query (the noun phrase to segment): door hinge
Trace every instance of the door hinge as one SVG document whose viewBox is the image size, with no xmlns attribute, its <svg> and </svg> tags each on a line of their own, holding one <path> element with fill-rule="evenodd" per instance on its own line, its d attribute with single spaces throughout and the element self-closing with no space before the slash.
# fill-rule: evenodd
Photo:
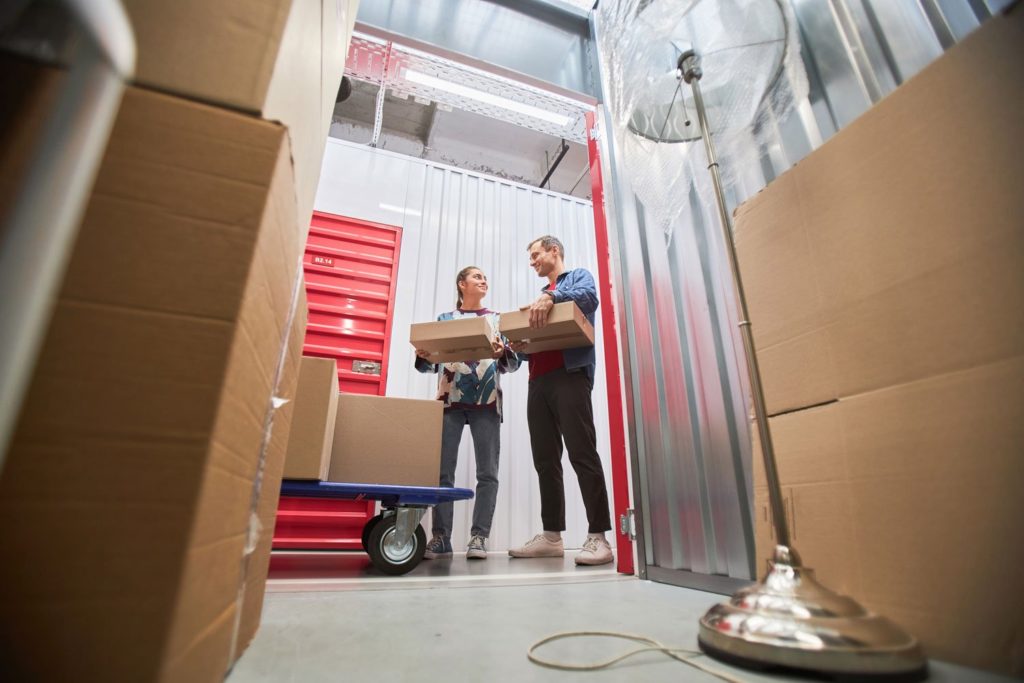
<svg viewBox="0 0 1024 683">
<path fill-rule="evenodd" d="M 634 510 L 632 509 L 627 509 L 624 514 L 620 515 L 619 520 L 619 525 L 620 533 L 628 536 L 631 541 L 636 541 L 636 528 Z"/>
</svg>

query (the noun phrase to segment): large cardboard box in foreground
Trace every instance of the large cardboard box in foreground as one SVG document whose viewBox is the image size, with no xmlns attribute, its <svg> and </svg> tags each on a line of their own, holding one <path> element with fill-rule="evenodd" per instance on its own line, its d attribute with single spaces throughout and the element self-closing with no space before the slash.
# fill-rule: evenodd
<svg viewBox="0 0 1024 683">
<path fill-rule="evenodd" d="M 273 395 L 296 298 L 303 229 L 297 218 L 288 138 L 281 125 L 133 87 L 126 91 L 49 326 L 0 479 L 0 546 L 9 560 L 0 564 L 0 665 L 4 680 L 154 681 L 221 681 L 229 664 L 257 481 L 272 419 Z"/>
<path fill-rule="evenodd" d="M 1005 18 L 995 18 L 842 131 L 738 211 L 737 234 L 769 403 L 779 471 L 795 546 L 827 586 L 852 595 L 870 608 L 895 620 L 920 639 L 930 657 L 1024 676 L 1024 618 L 1019 608 L 1024 550 L 1024 197 L 1024 78 L 1024 13 L 1018 9 Z M 755 455 L 755 519 L 758 557 L 768 558 L 772 542 L 766 490 L 759 455 Z M 972 134 L 949 134 L 969 120 Z M 957 83 L 957 97 L 949 99 L 950 83 Z"/>
<path fill-rule="evenodd" d="M 124 4 L 138 47 L 135 82 L 183 96 L 255 113 L 268 120 L 283 122 L 289 132 L 294 157 L 299 216 L 308 223 L 311 213 L 324 151 L 359 0 L 125 0 Z"/>
<path fill-rule="evenodd" d="M 839 398 L 995 361 L 1024 350 L 1024 191 L 1024 83 L 1019 66 L 1024 60 L 1024 19 L 1019 8 L 1010 17 L 992 19 L 739 208 L 736 213 L 736 239 L 770 415 Z M 963 86 L 955 97 L 948 96 L 951 82 Z M 970 132 L 953 134 L 970 121 Z"/>
<path fill-rule="evenodd" d="M 487 315 L 434 322 L 415 323 L 410 326 L 410 343 L 417 349 L 432 352 L 427 361 L 433 363 L 473 360 L 490 358 L 501 348 L 498 333 L 491 316 Z"/>
<path fill-rule="evenodd" d="M 329 481 L 435 487 L 439 485 L 441 432 L 443 417 L 442 401 L 398 398 L 350 394 L 339 394 Z"/>
<path fill-rule="evenodd" d="M 520 341 L 525 340 L 529 342 L 524 352 L 527 353 L 590 346 L 594 344 L 594 332 L 593 327 L 579 308 L 574 302 L 568 301 L 555 304 L 549 314 L 547 325 L 542 328 L 531 328 L 529 324 L 529 311 L 525 309 L 501 314 L 500 321 L 501 332 L 511 341 Z"/>
<path fill-rule="evenodd" d="M 260 623 L 267 579 L 278 505 L 287 449 L 295 429 L 301 429 L 295 418 L 298 408 L 300 369 L 305 359 L 301 356 L 308 313 L 308 304 L 303 285 L 300 289 L 299 298 L 288 339 L 287 352 L 275 396 L 282 404 L 272 414 L 271 433 L 261 481 L 257 491 L 256 514 L 259 523 L 250 529 L 250 541 L 253 545 L 253 552 L 247 557 L 244 569 L 245 584 L 242 599 L 242 606 L 238 616 L 238 634 L 233 648 L 232 661 L 237 660 L 244 652 L 256 634 Z"/>
<path fill-rule="evenodd" d="M 301 367 L 293 417 L 293 427 L 287 445 L 287 452 L 284 467 L 284 479 L 297 479 L 325 480 L 328 475 L 337 409 L 338 381 L 337 363 L 336 359 L 303 356 L 301 360 Z"/>
<path fill-rule="evenodd" d="M 1020 578 L 1024 560 L 1024 458 L 1021 453 L 1024 442 L 1024 356 L 853 396 L 823 406 L 769 418 L 794 545 L 827 586 L 857 598 L 865 606 L 896 621 L 921 640 L 929 656 L 1019 676 L 1024 674 L 1024 619 L 1020 611 Z M 774 543 L 762 464 L 755 448 L 755 522 L 758 559 L 767 558 Z"/>
</svg>

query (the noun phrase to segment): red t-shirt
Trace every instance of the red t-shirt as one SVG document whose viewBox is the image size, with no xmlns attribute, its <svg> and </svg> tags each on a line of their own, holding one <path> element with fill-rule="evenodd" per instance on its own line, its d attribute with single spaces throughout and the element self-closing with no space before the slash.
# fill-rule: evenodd
<svg viewBox="0 0 1024 683">
<path fill-rule="evenodd" d="M 564 358 L 562 350 L 554 350 L 552 351 L 543 351 L 530 354 L 528 359 L 529 365 L 529 379 L 534 379 L 543 375 L 564 367 Z M 553 284 L 548 287 L 549 292 L 555 290 L 557 287 Z"/>
</svg>

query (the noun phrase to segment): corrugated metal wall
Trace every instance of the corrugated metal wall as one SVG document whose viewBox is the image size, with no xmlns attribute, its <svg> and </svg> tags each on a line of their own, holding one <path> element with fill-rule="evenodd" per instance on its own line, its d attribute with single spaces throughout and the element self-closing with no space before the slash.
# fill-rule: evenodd
<svg viewBox="0 0 1024 683">
<path fill-rule="evenodd" d="M 400 226 L 403 231 L 387 390 L 389 397 L 434 398 L 437 376 L 417 373 L 413 368 L 414 353 L 407 336 L 410 323 L 433 320 L 438 313 L 455 308 L 455 276 L 462 267 L 475 264 L 485 272 L 492 288 L 483 304 L 496 311 L 512 310 L 533 301 L 543 284 L 528 265 L 526 243 L 546 232 L 558 236 L 566 246 L 568 267 L 585 267 L 597 275 L 592 206 L 590 202 L 334 139 L 328 142 L 316 203 L 316 210 Z M 531 454 L 525 414 L 528 369 L 524 366 L 519 372 L 504 376 L 505 418 L 502 429 L 499 497 L 489 547 L 500 551 L 524 541 L 540 530 L 539 494 Z M 587 526 L 576 479 L 565 460 L 567 546 L 578 547 L 585 538 Z M 593 394 L 599 447 L 611 491 L 605 377 L 599 367 Z M 475 468 L 470 436 L 467 428 L 460 450 L 456 486 L 475 487 Z M 453 541 L 459 551 L 468 539 L 472 503 L 456 503 Z M 596 327 L 598 359 L 603 352 L 599 319 Z"/>
<path fill-rule="evenodd" d="M 610 175 L 613 187 L 615 248 L 624 328 L 623 348 L 632 455 L 640 491 L 638 506 L 640 575 L 674 583 L 711 586 L 701 574 L 750 579 L 754 570 L 750 504 L 752 498 L 748 387 L 731 281 L 714 207 L 704 205 L 691 185 L 689 214 L 680 217 L 670 236 L 644 221 L 643 207 L 631 192 L 611 149 Z M 729 192 L 730 210 L 786 170 L 1009 2 L 1005 0 L 791 0 L 799 25 L 802 54 L 810 82 L 810 95 L 787 120 L 777 121 L 756 163 L 732 171 L 741 179 Z"/>
</svg>

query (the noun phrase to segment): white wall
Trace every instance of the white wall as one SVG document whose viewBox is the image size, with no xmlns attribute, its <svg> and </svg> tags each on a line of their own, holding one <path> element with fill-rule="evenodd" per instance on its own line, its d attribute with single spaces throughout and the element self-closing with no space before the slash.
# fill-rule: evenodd
<svg viewBox="0 0 1024 683">
<path fill-rule="evenodd" d="M 509 311 L 531 302 L 544 284 L 528 266 L 526 247 L 530 239 L 545 234 L 557 235 L 565 244 L 567 266 L 588 268 L 597 278 L 597 261 L 591 202 L 331 138 L 327 145 L 315 207 L 320 211 L 403 227 L 386 395 L 414 398 L 434 398 L 437 376 L 419 374 L 413 369 L 414 353 L 407 336 L 410 323 L 433 320 L 439 312 L 454 309 L 455 275 L 463 266 L 476 265 L 486 273 L 492 288 L 483 304 L 494 310 Z M 489 548 L 501 551 L 526 540 L 541 529 L 538 483 L 533 469 L 526 419 L 527 366 L 502 378 L 506 415 L 502 426 L 500 488 Z M 600 313 L 596 324 L 598 369 L 593 395 L 599 449 L 611 498 L 610 455 Z M 587 524 L 575 476 L 565 456 L 567 547 L 579 547 L 586 536 Z M 475 468 L 469 429 L 465 429 L 455 485 L 475 488 Z M 469 533 L 472 502 L 456 503 L 453 539 L 456 550 L 463 549 Z"/>
</svg>

